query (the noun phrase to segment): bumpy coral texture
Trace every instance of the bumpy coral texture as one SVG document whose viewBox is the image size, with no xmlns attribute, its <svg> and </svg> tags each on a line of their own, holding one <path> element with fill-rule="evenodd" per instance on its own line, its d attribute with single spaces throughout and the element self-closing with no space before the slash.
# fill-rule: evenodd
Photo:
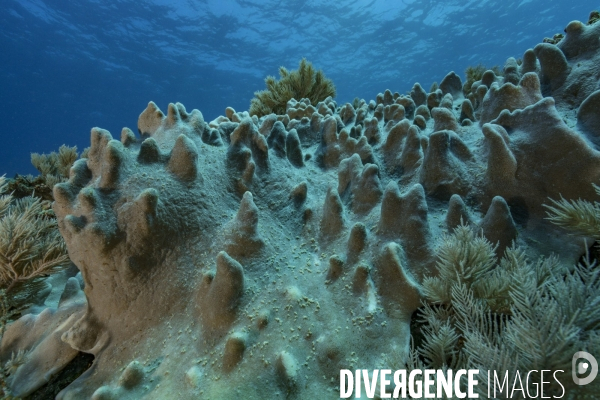
<svg viewBox="0 0 600 400">
<path fill-rule="evenodd" d="M 592 183 L 600 178 L 600 155 L 590 137 L 596 135 L 593 107 L 582 108 L 580 125 L 573 111 L 595 93 L 585 82 L 597 84 L 599 24 L 587 26 L 572 22 L 559 46 L 543 44 L 527 52 L 519 69 L 509 60 L 504 78 L 487 71 L 472 85 L 468 100 L 463 98 L 461 81 L 453 72 L 429 95 L 417 84 L 409 97 L 386 91 L 373 101 L 339 106 L 330 98 L 316 104 L 307 99 L 288 101 L 285 111 L 259 118 L 228 108 L 225 115 L 207 124 L 198 110 L 188 111 L 180 104 L 169 104 L 166 115 L 152 102 L 138 118 L 139 137 L 126 127 L 117 141 L 105 130 L 93 128 L 88 156 L 72 165 L 69 181 L 54 186 L 54 209 L 71 258 L 81 271 L 87 303 L 85 312 L 61 336 L 71 347 L 97 356 L 92 368 L 59 394 L 61 399 L 92 398 L 277 398 L 291 393 L 300 398 L 319 398 L 339 391 L 339 368 L 389 368 L 381 354 L 395 349 L 402 359 L 408 353 L 410 316 L 421 305 L 423 277 L 435 275 L 435 242 L 447 229 L 456 227 L 462 221 L 484 234 L 501 257 L 514 241 L 531 247 L 533 255 L 559 251 L 564 258 L 576 259 L 583 246 L 556 234 L 543 220 L 546 198 L 594 199 Z"/>
</svg>

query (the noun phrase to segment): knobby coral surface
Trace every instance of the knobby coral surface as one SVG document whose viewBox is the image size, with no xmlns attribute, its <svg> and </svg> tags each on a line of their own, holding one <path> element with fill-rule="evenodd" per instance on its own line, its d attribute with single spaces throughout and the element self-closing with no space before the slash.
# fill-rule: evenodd
<svg viewBox="0 0 600 400">
<path fill-rule="evenodd" d="M 397 354 L 401 363 L 409 361 L 410 318 L 423 300 L 460 306 L 451 309 L 460 316 L 465 307 L 517 315 L 534 314 L 545 307 L 568 316 L 574 311 L 543 299 L 509 294 L 502 271 L 537 270 L 523 260 L 557 252 L 560 260 L 572 266 L 584 250 L 583 241 L 563 235 L 544 218 L 547 198 L 593 200 L 596 194 L 591 184 L 599 181 L 597 94 L 600 25 L 571 22 L 558 46 L 544 43 L 526 51 L 521 65 L 509 58 L 502 77 L 489 70 L 471 86 L 471 93 L 463 99 L 461 78 L 450 72 L 430 94 L 417 84 L 409 96 L 385 91 L 372 100 L 339 105 L 329 97 L 317 102 L 306 98 L 285 100 L 285 108 L 264 116 L 227 109 L 226 114 L 207 124 L 199 110 L 187 111 L 181 103 L 169 104 L 165 114 L 152 102 L 138 119 L 139 137 L 125 127 L 118 141 L 104 129 L 92 128 L 89 154 L 72 165 L 69 181 L 54 186 L 54 209 L 72 261 L 80 268 L 86 300 L 81 302 L 79 282 L 72 279 L 65 300 L 53 311 L 61 323 L 39 333 L 40 337 L 60 337 L 67 347 L 96 355 L 93 367 L 57 396 L 62 399 L 91 398 L 276 398 L 287 395 L 299 398 L 337 397 L 340 368 L 372 369 L 390 367 L 390 360 L 381 354 Z M 462 230 L 463 249 L 481 249 L 461 266 L 462 281 L 454 283 L 440 267 L 457 258 L 456 237 L 436 251 L 436 243 L 463 223 L 488 240 Z M 553 326 L 551 314 L 504 326 L 515 336 L 530 322 Z M 452 357 L 433 357 L 434 347 L 424 348 L 433 363 L 450 365 Z M 489 348 L 469 336 L 467 355 Z M 521 281 L 526 290 L 539 290 L 539 280 L 526 276 Z M 34 389 L 15 378 L 11 384 L 24 396 Z M 17 337 L 25 322 L 7 330 L 8 337 Z M 459 334 L 443 327 L 450 343 Z M 572 276 L 587 282 L 584 268 Z M 14 372 L 32 371 L 26 362 Z M 554 260 L 538 271 L 554 270 Z M 40 325 L 50 315 L 33 317 Z M 512 267 L 501 264 L 511 259 L 519 259 Z M 588 329 L 587 322 L 578 320 L 576 327 Z M 512 247 L 515 243 L 525 250 L 520 254 Z M 481 279 L 494 277 L 488 286 Z M 37 362 L 37 375 L 45 369 Z M 35 347 L 28 341 L 21 349 Z"/>
</svg>

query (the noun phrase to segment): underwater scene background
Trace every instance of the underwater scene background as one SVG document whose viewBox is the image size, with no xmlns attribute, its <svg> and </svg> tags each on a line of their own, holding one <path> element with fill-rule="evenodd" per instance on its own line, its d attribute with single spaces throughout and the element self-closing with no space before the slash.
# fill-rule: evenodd
<svg viewBox="0 0 600 400">
<path fill-rule="evenodd" d="M 600 5 L 592 2 L 304 2 L 85 2 L 64 4 L 8 0 L 1 18 L 2 135 L 0 183 L 0 397 L 10 399 L 284 399 L 387 398 L 421 398 L 432 390 L 440 398 L 467 397 L 597 399 L 600 388 L 597 359 L 600 355 L 600 78 Z"/>
<path fill-rule="evenodd" d="M 208 121 L 214 119 L 230 106 L 237 110 L 247 109 L 255 91 L 264 89 L 264 77 L 277 74 L 279 66 L 294 68 L 302 57 L 306 57 L 336 83 L 338 102 L 346 102 L 358 97 L 368 100 L 387 89 L 403 93 L 419 81 L 425 89 L 453 70 L 461 76 L 468 65 L 502 66 L 507 57 L 517 57 L 544 38 L 563 31 L 566 22 L 585 18 L 591 10 L 598 8 L 598 1 L 532 1 L 344 1 L 340 2 L 310 1 L 80 1 L 5 0 L 0 19 L 0 88 L 0 106 L 6 114 L 0 123 L 0 133 L 4 144 L 0 149 L 0 174 L 35 173 L 29 161 L 29 152 L 51 152 L 63 144 L 86 148 L 90 127 L 101 126 L 113 132 L 134 124 L 140 105 L 152 100 L 159 104 L 175 101 L 198 108 Z"/>
</svg>

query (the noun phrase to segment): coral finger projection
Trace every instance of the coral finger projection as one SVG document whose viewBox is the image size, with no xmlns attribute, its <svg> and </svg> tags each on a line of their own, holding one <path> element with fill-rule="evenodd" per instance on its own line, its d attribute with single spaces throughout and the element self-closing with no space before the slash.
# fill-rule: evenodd
<svg viewBox="0 0 600 400">
<path fill-rule="evenodd" d="M 423 304 L 423 278 L 436 275 L 436 246 L 442 237 L 460 226 L 470 226 L 494 245 L 495 256 L 502 258 L 514 243 L 526 247 L 530 258 L 557 252 L 572 263 L 585 251 L 583 241 L 567 237 L 545 220 L 547 199 L 597 199 L 592 183 L 600 183 L 600 118 L 599 105 L 600 24 L 568 23 L 565 36 L 557 44 L 543 43 L 525 52 L 521 60 L 508 59 L 502 71 L 487 70 L 467 88 L 453 71 L 429 94 L 417 83 L 407 96 L 387 90 L 372 100 L 339 105 L 329 96 L 325 100 L 291 99 L 282 114 L 267 113 L 265 103 L 257 116 L 227 108 L 225 115 L 207 123 L 199 110 L 188 111 L 181 103 L 169 104 L 164 111 L 151 101 L 138 118 L 138 135 L 125 127 L 118 138 L 104 129 L 92 128 L 90 150 L 70 168 L 68 181 L 53 186 L 54 211 L 71 260 L 81 272 L 81 279 L 70 278 L 58 305 L 37 315 L 27 315 L 8 326 L 2 342 L 2 360 L 21 349 L 29 354 L 9 377 L 9 388 L 15 396 L 29 396 L 80 351 L 95 356 L 92 366 L 57 395 L 59 399 L 129 399 L 338 398 L 340 370 L 391 368 L 390 353 L 401 362 L 409 355 L 412 314 Z"/>
</svg>

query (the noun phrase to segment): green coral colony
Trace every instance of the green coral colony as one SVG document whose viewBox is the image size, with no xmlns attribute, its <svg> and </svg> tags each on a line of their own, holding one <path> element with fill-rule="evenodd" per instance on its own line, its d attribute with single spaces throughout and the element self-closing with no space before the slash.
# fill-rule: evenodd
<svg viewBox="0 0 600 400">
<path fill-rule="evenodd" d="M 502 69 L 469 68 L 465 85 L 453 71 L 428 93 L 417 82 L 407 96 L 387 90 L 372 100 L 337 105 L 333 83 L 303 59 L 297 71 L 280 70 L 281 79 L 266 78 L 267 91 L 257 92 L 249 112 L 227 109 L 225 115 L 207 123 L 199 110 L 188 111 L 181 103 L 169 104 L 165 114 L 152 101 L 137 120 L 142 140 L 126 127 L 117 141 L 107 130 L 92 128 L 90 148 L 78 160 L 76 150 L 65 147 L 53 155 L 31 157 L 42 176 L 1 182 L 0 224 L 2 332 L 3 394 L 24 397 L 36 391 L 83 352 L 95 355 L 92 367 L 59 392 L 57 399 L 127 399 L 338 398 L 340 369 L 475 368 L 485 371 L 571 370 L 571 355 L 582 349 L 600 355 L 600 280 L 593 254 L 580 258 L 588 246 L 581 236 L 563 234 L 564 228 L 593 240 L 600 239 L 600 208 L 596 184 L 600 182 L 600 94 L 598 90 L 600 57 L 600 25 L 594 12 L 588 24 L 572 21 L 563 34 L 526 51 L 520 60 L 509 58 Z M 594 397 L 598 387 L 575 385 L 570 378 L 562 380 L 568 398 Z M 16 287 L 35 304 L 34 292 L 50 292 L 45 308 L 14 302 Z M 81 273 L 68 269 L 45 280 L 41 278 L 68 263 L 64 247 Z M 548 386 L 545 394 L 560 394 L 560 387 Z M 56 220 L 47 206 L 51 197 Z"/>
</svg>

